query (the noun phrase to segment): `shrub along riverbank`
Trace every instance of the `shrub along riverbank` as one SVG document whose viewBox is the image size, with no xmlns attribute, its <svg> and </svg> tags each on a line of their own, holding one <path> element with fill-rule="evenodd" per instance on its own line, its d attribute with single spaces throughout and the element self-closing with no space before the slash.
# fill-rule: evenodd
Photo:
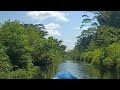
<svg viewBox="0 0 120 90">
<path fill-rule="evenodd" d="M 40 24 L 32 25 L 34 24 L 22 24 L 18 21 L 17 20 L 13 21 L 7 20 L 9 21 L 6 21 L 0 25 L 0 78 L 9 79 L 14 78 L 25 79 L 29 79 L 34 78 L 35 74 L 36 76 L 38 72 L 38 66 L 45 66 L 51 64 L 55 64 L 59 62 L 64 58 L 66 57 L 66 51 L 65 53 L 66 46 L 62 44 L 62 40 L 58 40 L 53 37 L 48 37 L 44 25 Z"/>
<path fill-rule="evenodd" d="M 71 58 L 75 59 L 82 62 L 90 63 L 96 66 L 108 69 L 120 69 L 120 11 L 94 11 L 94 17 L 92 18 L 87 15 L 83 15 L 83 17 L 87 17 L 83 20 L 83 25 L 81 25 L 81 28 L 87 25 L 88 23 L 92 25 L 86 30 L 83 30 L 80 36 L 77 37 L 77 41 L 75 46 L 73 50 L 71 50 L 70 55 L 71 53 Z"/>
</svg>

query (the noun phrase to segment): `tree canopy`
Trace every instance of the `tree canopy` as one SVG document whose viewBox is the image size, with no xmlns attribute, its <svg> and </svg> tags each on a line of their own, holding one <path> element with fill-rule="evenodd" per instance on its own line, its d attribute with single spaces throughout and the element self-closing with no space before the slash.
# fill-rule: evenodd
<svg viewBox="0 0 120 90">
<path fill-rule="evenodd" d="M 44 25 L 40 24 L 35 24 L 37 25 L 31 24 L 25 24 L 19 23 L 21 22 L 17 20 L 13 21 L 8 20 L 3 23 L 2 24 L 0 28 L 0 69 L 1 73 L 0 74 L 0 78 L 33 78 L 35 75 L 37 71 L 37 67 L 46 66 L 44 65 L 54 64 L 58 62 L 64 60 L 62 59 L 66 57 L 66 51 L 65 53 L 66 47 L 66 46 L 62 44 L 62 40 L 55 39 L 54 37 L 50 37 L 46 38 L 44 37 L 48 34 L 47 33 L 45 30 L 45 29 Z"/>
<path fill-rule="evenodd" d="M 77 41 L 75 47 L 71 52 L 72 56 L 72 58 L 76 57 L 78 60 L 83 61 L 89 63 L 91 63 L 97 66 L 108 68 L 108 69 L 113 68 L 118 68 L 120 64 L 119 63 L 120 58 L 119 57 L 119 52 L 120 50 L 118 49 L 120 46 L 120 15 L 120 11 L 89 11 L 92 12 L 94 15 L 95 16 L 91 18 L 88 14 L 83 15 L 84 19 L 85 18 L 82 23 L 83 23 L 80 27 L 82 28 L 86 26 L 88 24 L 90 24 L 90 28 L 86 29 L 88 30 L 83 30 L 80 36 L 77 37 Z M 78 54 L 74 55 L 75 51 Z"/>
</svg>

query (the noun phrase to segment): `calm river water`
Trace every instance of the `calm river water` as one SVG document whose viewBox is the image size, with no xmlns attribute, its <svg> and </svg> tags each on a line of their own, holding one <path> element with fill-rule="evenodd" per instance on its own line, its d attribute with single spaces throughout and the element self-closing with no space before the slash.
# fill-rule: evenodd
<svg viewBox="0 0 120 90">
<path fill-rule="evenodd" d="M 60 65 L 53 65 L 46 67 L 40 68 L 40 72 L 38 76 L 35 78 L 40 79 L 50 79 L 54 77 L 56 73 L 60 72 L 61 71 L 65 71 L 69 72 L 73 75 L 79 78 L 80 79 L 119 79 L 120 77 L 120 73 L 116 71 L 111 71 L 113 72 L 107 71 L 101 71 L 101 70 L 97 68 L 92 65 L 87 64 L 83 64 L 76 62 L 75 62 L 71 60 L 68 60 L 64 62 L 59 64 Z"/>
</svg>

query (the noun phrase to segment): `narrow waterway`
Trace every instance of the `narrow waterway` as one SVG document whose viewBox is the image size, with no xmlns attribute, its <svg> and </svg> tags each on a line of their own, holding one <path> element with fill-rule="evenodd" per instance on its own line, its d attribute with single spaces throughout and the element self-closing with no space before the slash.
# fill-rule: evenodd
<svg viewBox="0 0 120 90">
<path fill-rule="evenodd" d="M 120 77 L 120 73 L 116 71 L 111 71 L 113 72 L 109 71 L 102 71 L 98 68 L 94 67 L 93 65 L 85 64 L 80 63 L 72 61 L 73 60 L 66 60 L 65 62 L 61 63 L 60 64 L 55 66 L 56 65 L 47 66 L 49 67 L 44 67 L 40 69 L 40 72 L 38 76 L 39 79 L 50 79 L 55 76 L 56 73 L 61 71 L 65 71 L 69 72 L 73 75 L 79 78 L 80 79 L 119 79 Z"/>
</svg>

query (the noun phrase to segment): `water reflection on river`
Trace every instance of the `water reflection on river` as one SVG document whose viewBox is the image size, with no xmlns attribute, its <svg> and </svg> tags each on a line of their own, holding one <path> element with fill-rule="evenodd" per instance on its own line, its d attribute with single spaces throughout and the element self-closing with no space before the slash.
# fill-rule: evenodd
<svg viewBox="0 0 120 90">
<path fill-rule="evenodd" d="M 119 79 L 120 77 L 120 76 L 119 72 L 115 71 L 112 72 L 108 71 L 101 71 L 101 70 L 97 68 L 92 65 L 86 64 L 81 64 L 77 62 L 74 62 L 70 60 L 68 60 L 60 64 L 55 66 L 56 65 L 51 65 L 47 67 L 41 67 L 39 73 L 39 75 L 35 78 L 42 79 L 52 79 L 50 78 L 54 77 L 55 74 L 60 71 L 67 71 L 69 72 L 80 79 Z"/>
</svg>

